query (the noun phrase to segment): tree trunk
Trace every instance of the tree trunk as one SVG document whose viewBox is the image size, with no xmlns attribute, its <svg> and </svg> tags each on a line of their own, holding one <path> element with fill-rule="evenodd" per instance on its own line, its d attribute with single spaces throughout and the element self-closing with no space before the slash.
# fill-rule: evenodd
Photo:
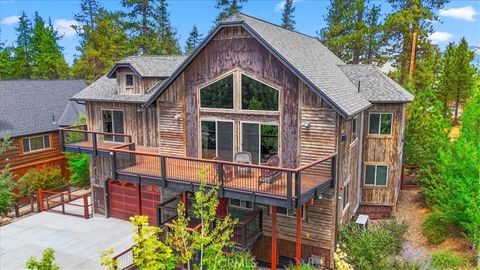
<svg viewBox="0 0 480 270">
<path fill-rule="evenodd" d="M 455 111 L 454 116 L 453 125 L 457 125 L 458 123 L 458 112 L 459 104 L 460 94 L 458 90 L 457 89 L 455 104 Z"/>
</svg>

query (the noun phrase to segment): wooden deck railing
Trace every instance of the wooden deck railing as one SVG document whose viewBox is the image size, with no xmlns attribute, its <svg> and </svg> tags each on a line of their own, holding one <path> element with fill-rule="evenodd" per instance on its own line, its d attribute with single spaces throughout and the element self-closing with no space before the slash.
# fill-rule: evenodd
<svg viewBox="0 0 480 270">
<path fill-rule="evenodd" d="M 111 166 L 114 180 L 118 175 L 136 177 L 146 177 L 159 180 L 160 185 L 165 185 L 166 181 L 198 185 L 203 181 L 209 186 L 218 186 L 220 195 L 225 191 L 234 191 L 257 194 L 290 202 L 294 199 L 299 199 L 301 195 L 316 189 L 320 185 L 335 178 L 336 152 L 297 168 L 288 168 L 230 162 L 231 161 L 212 160 L 190 157 L 181 157 L 136 150 L 130 135 L 88 131 L 83 130 L 84 125 L 61 130 L 62 144 L 70 146 L 74 149 L 81 146 L 91 148 L 94 155 L 101 150 L 111 156 Z M 118 137 L 123 136 L 125 143 L 121 144 L 109 144 L 107 148 L 105 143 L 97 140 L 102 136 Z M 106 147 L 101 149 L 100 145 Z"/>
</svg>

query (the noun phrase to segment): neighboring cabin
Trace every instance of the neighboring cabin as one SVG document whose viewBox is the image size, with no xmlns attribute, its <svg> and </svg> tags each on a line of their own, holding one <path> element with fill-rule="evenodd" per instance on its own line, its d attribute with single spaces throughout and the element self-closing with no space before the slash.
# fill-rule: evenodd
<svg viewBox="0 0 480 270">
<path fill-rule="evenodd" d="M 15 149 L 0 155 L 0 170 L 8 163 L 17 180 L 30 169 L 45 166 L 61 166 L 64 176 L 68 175 L 66 168 L 66 159 L 60 147 L 58 131 L 59 127 L 71 125 L 76 122 L 81 114 L 85 114 L 84 106 L 69 99 L 87 86 L 82 80 L 2 80 L 0 84 L 0 141 L 7 135 L 12 137 Z"/>
<path fill-rule="evenodd" d="M 91 170 L 95 213 L 125 219 L 136 214 L 148 215 L 153 225 L 167 226 L 170 218 L 175 217 L 175 207 L 179 200 L 189 203 L 190 194 L 199 187 L 199 170 L 205 170 L 205 181 L 210 186 L 220 185 L 221 201 L 218 212 L 219 218 L 227 212 L 240 219 L 233 238 L 237 248 L 251 250 L 257 259 L 276 265 L 289 259 L 320 259 L 332 267 L 337 227 L 350 220 L 358 213 L 366 213 L 376 217 L 386 217 L 391 215 L 398 197 L 402 154 L 405 104 L 414 97 L 374 67 L 366 65 L 346 65 L 316 39 L 243 14 L 236 14 L 219 24 L 190 56 L 133 56 L 118 62 L 109 73 L 74 96 L 73 100 L 85 102 L 88 119 L 88 139 L 64 145 L 66 151 L 92 154 Z M 235 162 L 238 154 L 250 157 L 251 165 Z M 64 130 L 65 141 L 73 131 Z M 260 166 L 269 161 L 270 167 Z"/>
</svg>

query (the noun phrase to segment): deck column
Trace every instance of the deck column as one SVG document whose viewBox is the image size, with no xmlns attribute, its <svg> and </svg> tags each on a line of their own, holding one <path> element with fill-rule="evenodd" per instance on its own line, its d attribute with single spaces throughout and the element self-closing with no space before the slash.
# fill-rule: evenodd
<svg viewBox="0 0 480 270">
<path fill-rule="evenodd" d="M 271 254 L 271 268 L 272 270 L 276 270 L 277 268 L 277 207 L 275 206 L 271 206 L 271 212 L 272 224 L 271 222 L 272 229 L 272 233 Z"/>
<path fill-rule="evenodd" d="M 298 267 L 300 266 L 301 258 L 301 249 L 302 229 L 302 217 L 303 215 L 302 210 L 302 205 L 301 205 L 297 208 L 296 223 L 296 248 L 296 266 Z"/>
<path fill-rule="evenodd" d="M 184 205 L 185 211 L 185 215 L 188 216 L 188 200 L 187 193 L 185 190 L 182 194 L 182 201 Z"/>
</svg>

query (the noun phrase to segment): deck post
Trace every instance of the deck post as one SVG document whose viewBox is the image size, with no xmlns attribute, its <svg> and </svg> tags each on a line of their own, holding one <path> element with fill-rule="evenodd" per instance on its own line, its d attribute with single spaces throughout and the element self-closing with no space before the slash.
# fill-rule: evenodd
<svg viewBox="0 0 480 270">
<path fill-rule="evenodd" d="M 137 183 L 138 195 L 138 204 L 137 202 L 138 208 L 138 214 L 141 215 L 142 215 L 142 203 L 141 196 L 142 198 L 141 185 L 141 178 L 139 178 L 139 182 Z"/>
<path fill-rule="evenodd" d="M 297 208 L 301 203 L 301 173 L 300 171 L 295 173 L 295 195 L 297 199 L 296 206 Z"/>
<path fill-rule="evenodd" d="M 65 151 L 64 142 L 64 134 L 63 129 L 60 128 L 59 131 L 59 135 L 60 147 L 61 151 Z"/>
<path fill-rule="evenodd" d="M 87 219 L 89 218 L 89 209 L 88 198 L 88 194 L 84 194 L 83 196 L 84 212 L 84 218 Z"/>
<path fill-rule="evenodd" d="M 91 133 L 92 138 L 93 154 L 95 156 L 97 156 L 98 151 L 97 148 L 97 140 L 96 133 Z"/>
<path fill-rule="evenodd" d="M 187 193 L 185 190 L 182 194 L 182 202 L 184 205 L 185 211 L 185 215 L 188 216 L 188 200 Z"/>
<path fill-rule="evenodd" d="M 331 165 L 331 174 L 332 178 L 331 187 L 335 187 L 336 183 L 336 156 L 334 156 L 333 158 L 332 156 Z"/>
<path fill-rule="evenodd" d="M 287 202 L 290 208 L 292 205 L 292 172 L 288 171 L 290 172 L 287 172 Z"/>
<path fill-rule="evenodd" d="M 164 156 L 162 156 L 160 157 L 161 169 L 161 179 L 162 177 L 161 187 L 164 188 L 166 187 L 166 180 L 167 182 L 166 175 L 166 160 Z"/>
<path fill-rule="evenodd" d="M 37 192 L 37 204 L 38 212 L 42 212 L 44 211 L 43 206 L 43 193 L 41 188 L 39 188 Z"/>
<path fill-rule="evenodd" d="M 302 205 L 301 205 L 297 208 L 296 217 L 296 266 L 298 267 L 300 266 L 301 258 L 301 249 L 302 229 L 302 217 L 303 215 L 302 210 Z"/>
<path fill-rule="evenodd" d="M 271 212 L 272 224 L 271 222 L 272 229 L 272 233 L 271 239 L 272 237 L 271 250 L 271 268 L 272 270 L 276 270 L 277 268 L 277 207 L 275 206 L 271 206 Z"/>
<path fill-rule="evenodd" d="M 218 170 L 217 168 L 218 174 L 218 181 L 220 182 L 219 195 L 219 196 L 223 197 L 223 187 L 224 189 L 223 182 L 224 182 L 223 179 L 224 179 L 223 164 L 220 162 L 218 162 Z"/>
<path fill-rule="evenodd" d="M 110 152 L 111 159 L 111 161 L 112 178 L 115 180 L 117 179 L 117 168 L 116 157 L 116 153 L 116 152 L 114 151 Z"/>
</svg>

